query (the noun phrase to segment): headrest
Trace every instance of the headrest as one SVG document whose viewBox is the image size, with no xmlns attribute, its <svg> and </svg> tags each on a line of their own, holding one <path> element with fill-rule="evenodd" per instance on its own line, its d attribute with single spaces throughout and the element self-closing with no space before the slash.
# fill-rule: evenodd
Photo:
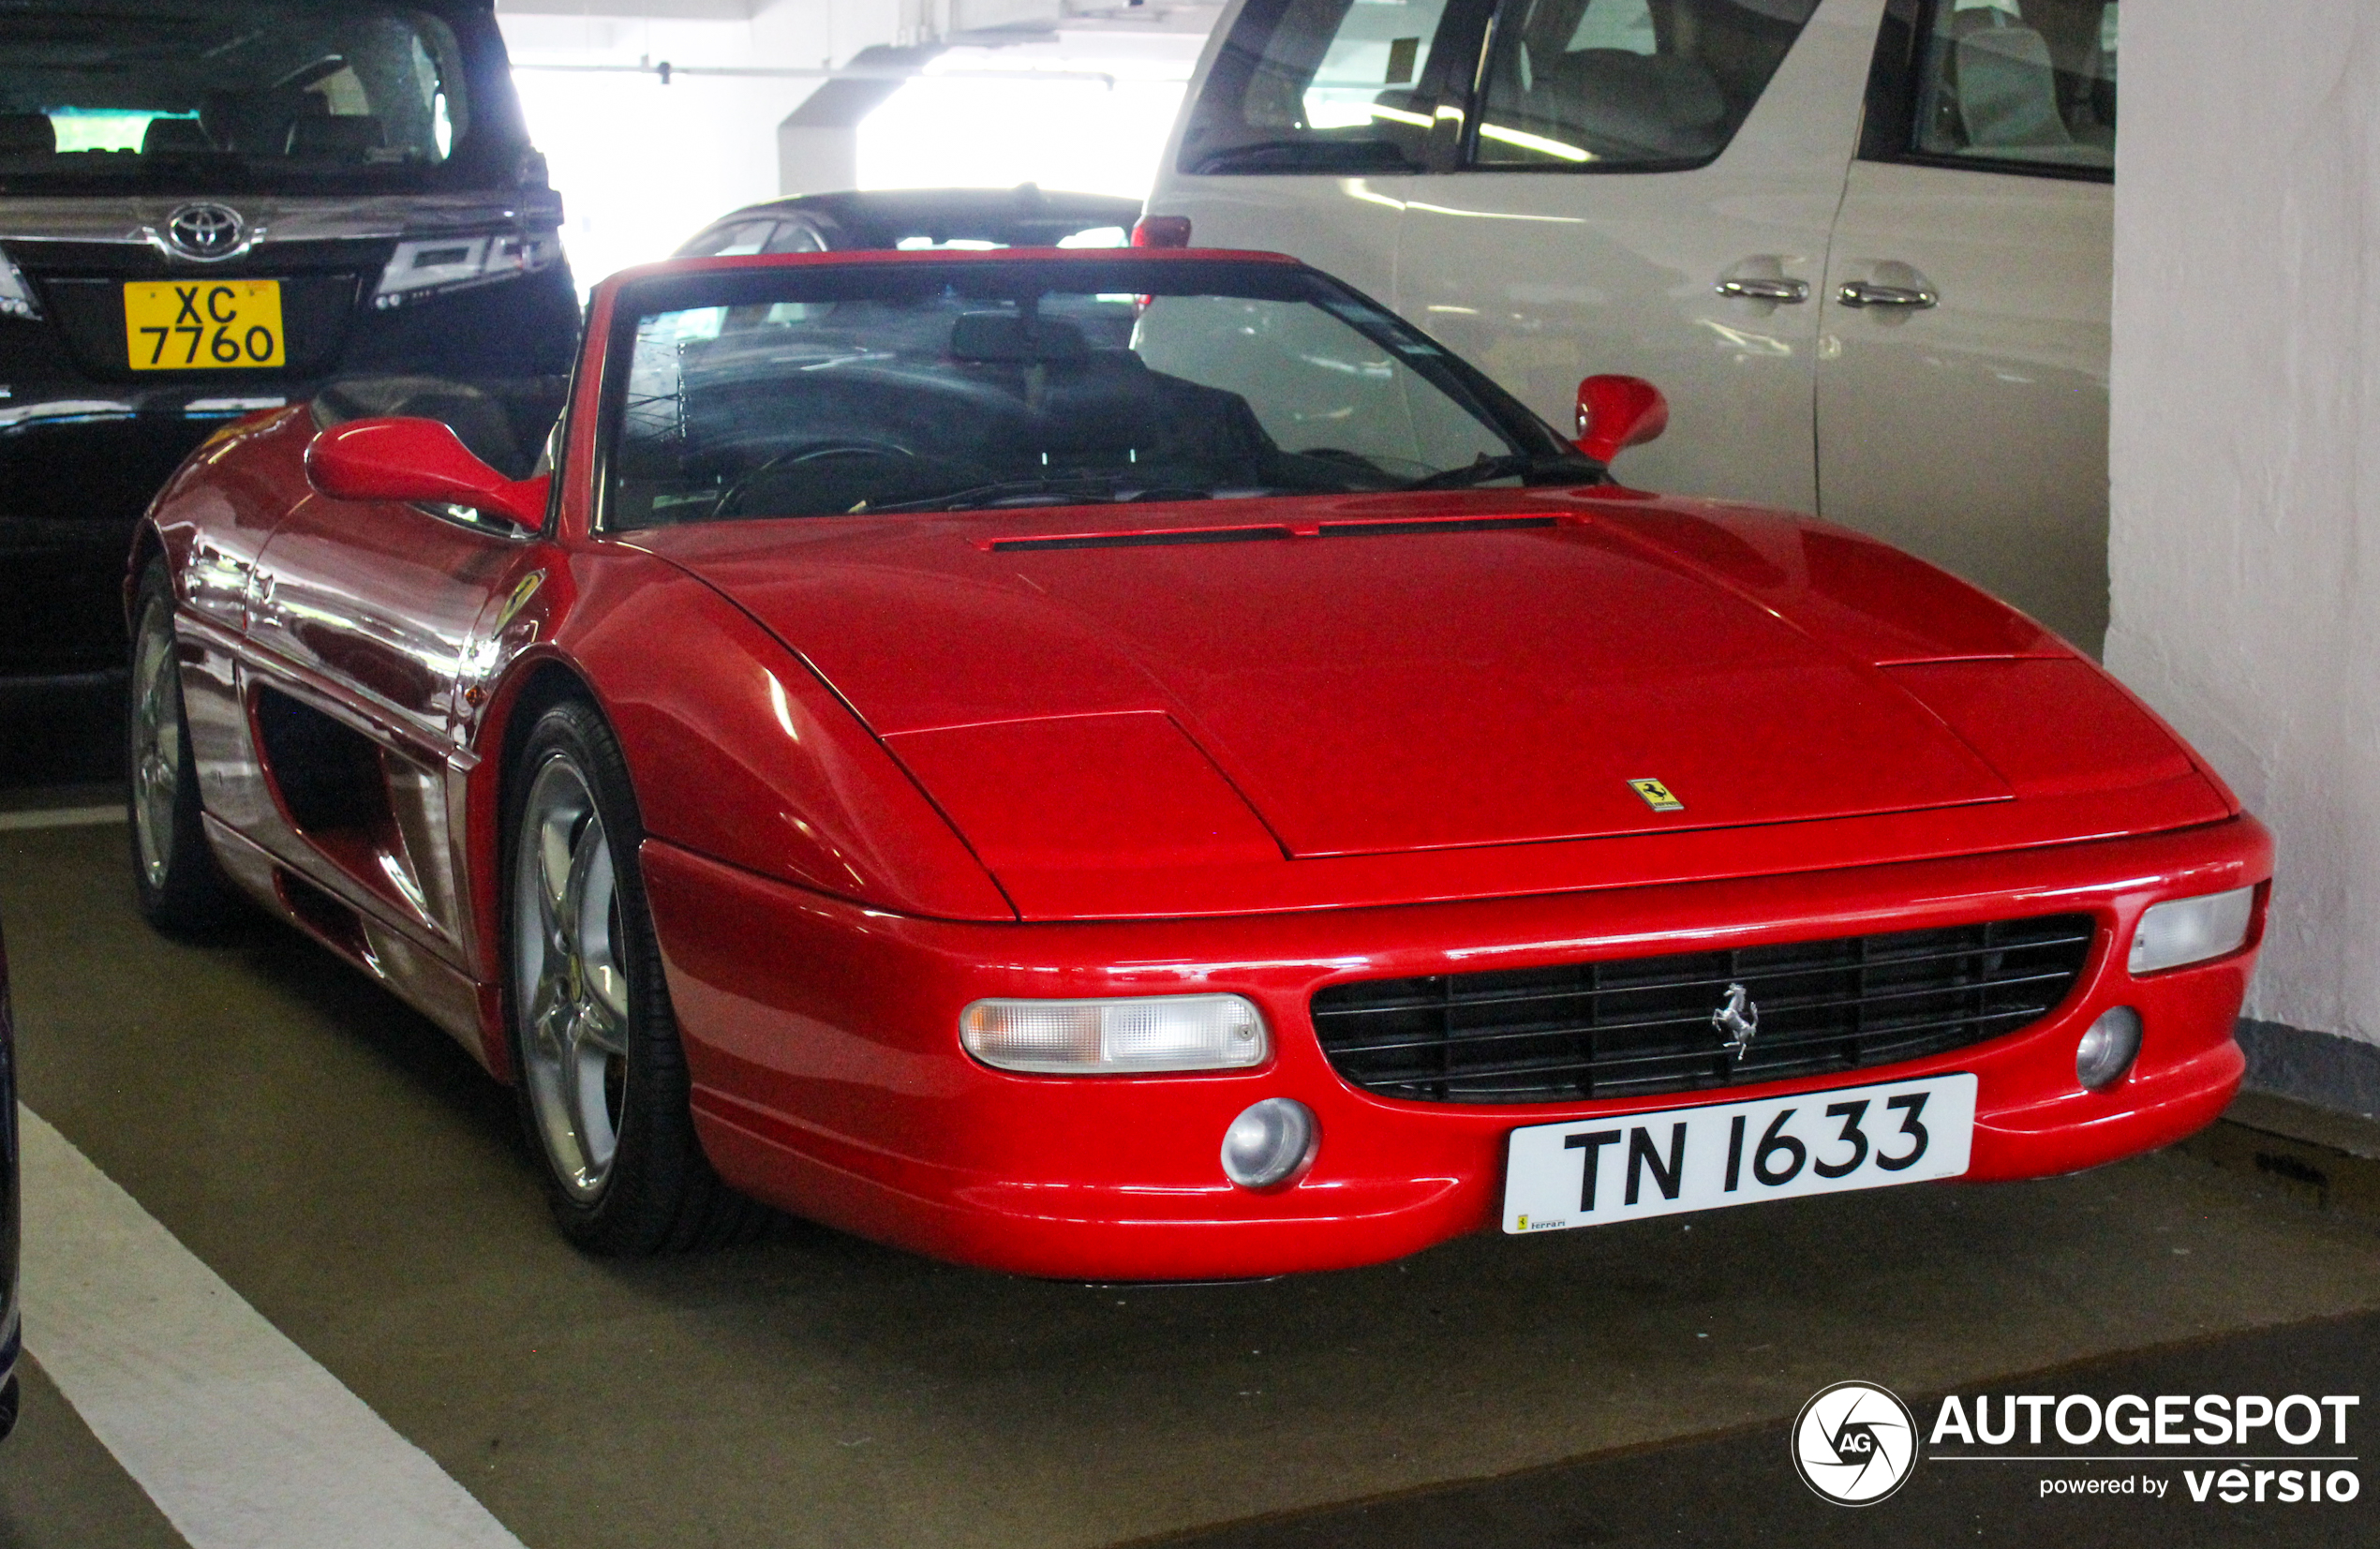
<svg viewBox="0 0 2380 1549">
<path fill-rule="evenodd" d="M 384 143 L 380 120 L 374 116 L 355 115 L 351 116 L 301 116 L 291 123 L 286 150 L 290 156 L 358 158 Z"/>
<path fill-rule="evenodd" d="M 213 144 L 197 118 L 161 117 L 152 118 L 144 130 L 141 145 L 142 155 L 153 155 L 212 151 Z"/>
<path fill-rule="evenodd" d="M 2069 145 L 2073 139 L 2059 112 L 2053 66 L 2047 45 L 2039 33 L 2030 28 L 2000 27 L 1966 34 L 1956 40 L 1959 113 L 1972 149 Z"/>
<path fill-rule="evenodd" d="M 248 91 L 215 90 L 203 94 L 200 118 L 210 140 L 218 147 L 252 156 L 281 154 L 286 150 L 290 127 L 305 109 L 310 97 L 304 92 L 262 89 Z"/>
<path fill-rule="evenodd" d="M 963 313 L 954 323 L 949 349 L 951 356 L 959 361 L 1011 363 L 1080 361 L 1089 355 L 1088 342 L 1078 327 L 1064 320 L 1031 319 L 1008 313 Z"/>
<path fill-rule="evenodd" d="M 54 127 L 49 115 L 38 112 L 0 113 L 0 155 L 42 155 L 53 153 L 56 147 Z"/>
</svg>

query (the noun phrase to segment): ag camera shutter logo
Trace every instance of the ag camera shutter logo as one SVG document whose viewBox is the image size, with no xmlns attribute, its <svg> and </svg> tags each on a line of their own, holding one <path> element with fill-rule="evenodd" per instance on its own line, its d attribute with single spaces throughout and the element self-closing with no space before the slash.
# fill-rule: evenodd
<svg viewBox="0 0 2380 1549">
<path fill-rule="evenodd" d="M 1837 1504 L 1856 1507 L 1873 1504 L 1894 1495 L 1913 1470 L 1918 1455 L 1917 1428 L 1912 1411 L 1892 1392 L 1864 1381 L 1844 1381 L 1822 1390 L 1805 1404 L 1792 1429 L 1791 1443 L 1797 1472 L 1814 1493 Z"/>
</svg>

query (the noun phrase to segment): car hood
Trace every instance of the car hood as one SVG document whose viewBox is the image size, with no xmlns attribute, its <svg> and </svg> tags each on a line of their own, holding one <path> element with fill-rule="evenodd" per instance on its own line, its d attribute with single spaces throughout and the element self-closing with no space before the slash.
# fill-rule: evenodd
<svg viewBox="0 0 2380 1549">
<path fill-rule="evenodd" d="M 1148 850 L 1174 861 L 1355 856 L 1779 823 L 2009 801 L 2010 784 L 1885 669 L 1819 636 L 1704 560 L 1573 502 L 1554 514 L 1506 496 L 1502 509 L 1470 500 L 1300 502 L 1297 514 L 1210 505 L 1108 511 L 731 524 L 642 533 L 637 540 L 711 583 L 801 654 L 904 763 L 991 865 L 1063 863 L 1069 852 Z"/>
</svg>

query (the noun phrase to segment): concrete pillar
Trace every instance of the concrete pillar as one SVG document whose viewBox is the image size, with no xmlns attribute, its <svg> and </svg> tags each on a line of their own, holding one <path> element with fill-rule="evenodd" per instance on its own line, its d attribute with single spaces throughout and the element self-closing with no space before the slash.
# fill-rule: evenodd
<svg viewBox="0 0 2380 1549">
<path fill-rule="evenodd" d="M 2277 836 L 2279 861 L 2263 962 L 2243 1029 L 2253 1083 L 2365 1114 L 2380 1110 L 2380 9 L 2362 0 L 2242 6 L 2236 0 L 2164 0 L 2125 7 L 2116 218 L 2112 424 L 2111 621 L 2105 660 L 2202 749 Z"/>
</svg>

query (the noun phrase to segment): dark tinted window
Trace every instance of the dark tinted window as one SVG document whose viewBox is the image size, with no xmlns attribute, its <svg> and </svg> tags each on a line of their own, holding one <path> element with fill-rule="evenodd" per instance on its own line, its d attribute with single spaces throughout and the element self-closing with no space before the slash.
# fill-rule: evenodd
<svg viewBox="0 0 2380 1549">
<path fill-rule="evenodd" d="M 1754 106 L 1811 14 L 1817 0 L 1504 0 L 1498 10 L 1472 160 L 1480 166 L 1569 168 L 1585 171 L 1698 165 L 1718 156 Z"/>
<path fill-rule="evenodd" d="M 2067 169 L 2114 169 L 2118 5 L 2101 0 L 1929 0 L 1925 12 L 1910 150 L 1926 156 Z"/>
<path fill-rule="evenodd" d="M 0 3 L 0 180 L 11 186 L 156 185 L 307 188 L 452 186 L 450 168 L 483 127 L 482 142 L 519 139 L 491 18 L 367 3 L 331 4 L 317 0 L 119 0 L 102 7 L 54 0 Z"/>
<path fill-rule="evenodd" d="M 1251 0 L 1216 58 L 1184 134 L 1180 163 L 1184 172 L 1281 171 L 1399 169 L 1417 159 L 1432 127 L 1422 85 L 1429 78 L 1449 0 Z"/>
</svg>

